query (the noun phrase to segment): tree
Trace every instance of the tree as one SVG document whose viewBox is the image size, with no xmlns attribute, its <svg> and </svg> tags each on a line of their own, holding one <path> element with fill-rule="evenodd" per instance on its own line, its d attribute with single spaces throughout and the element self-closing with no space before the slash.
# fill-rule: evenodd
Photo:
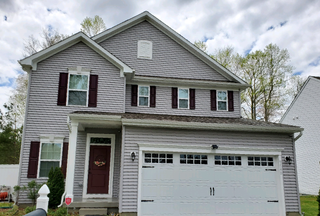
<svg viewBox="0 0 320 216">
<path fill-rule="evenodd" d="M 7 111 L 8 112 L 4 113 L 0 110 L 0 164 L 19 164 L 20 151 L 22 134 L 22 126 L 20 127 L 17 126 L 16 114 L 14 113 L 13 108 L 14 104 L 7 105 L 6 103 L 4 106 Z"/>
<path fill-rule="evenodd" d="M 90 37 L 91 37 L 107 29 L 104 22 L 102 18 L 97 15 L 94 18 L 86 17 L 82 22 L 80 25 L 81 25 L 81 31 L 88 35 Z"/>
<path fill-rule="evenodd" d="M 194 45 L 200 49 L 205 52 L 207 52 L 207 46 L 205 42 L 198 40 L 199 41 L 195 41 L 194 44 Z"/>
<path fill-rule="evenodd" d="M 26 57 L 31 55 L 39 51 L 47 48 L 64 39 L 68 37 L 68 35 L 60 34 L 57 30 L 53 30 L 50 28 L 43 28 L 40 37 L 44 39 L 40 40 L 36 38 L 32 35 L 29 36 L 27 41 L 24 44 L 24 54 L 22 54 Z"/>
</svg>

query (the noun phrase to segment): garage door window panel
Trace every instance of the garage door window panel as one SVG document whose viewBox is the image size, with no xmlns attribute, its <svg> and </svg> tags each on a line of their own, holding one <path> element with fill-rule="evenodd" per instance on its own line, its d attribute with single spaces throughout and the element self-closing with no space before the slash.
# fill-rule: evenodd
<svg viewBox="0 0 320 216">
<path fill-rule="evenodd" d="M 274 166 L 274 161 L 273 157 L 261 157 L 253 156 L 249 156 L 248 159 L 248 166 Z"/>
<path fill-rule="evenodd" d="M 215 165 L 229 165 L 234 166 L 232 165 L 240 166 L 242 165 L 241 160 L 241 156 L 233 156 L 219 155 L 215 155 Z"/>
<path fill-rule="evenodd" d="M 145 157 L 144 159 L 145 163 L 173 163 L 173 154 L 157 153 L 145 153 Z"/>
<path fill-rule="evenodd" d="M 204 165 L 208 164 L 208 156 L 206 155 L 200 155 L 196 154 L 198 155 L 188 154 L 180 154 L 180 164 L 204 164 Z"/>
</svg>

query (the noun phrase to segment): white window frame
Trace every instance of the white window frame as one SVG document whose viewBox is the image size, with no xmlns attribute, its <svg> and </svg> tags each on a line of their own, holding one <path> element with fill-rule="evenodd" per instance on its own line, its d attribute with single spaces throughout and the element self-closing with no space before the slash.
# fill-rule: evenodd
<svg viewBox="0 0 320 216">
<path fill-rule="evenodd" d="M 216 101 L 217 111 L 228 111 L 228 91 L 226 90 L 217 90 L 216 93 L 216 98 L 217 100 Z M 218 102 L 220 101 L 225 102 L 226 102 L 226 110 L 219 110 Z M 219 92 L 226 92 L 226 100 L 219 100 L 218 95 Z"/>
<path fill-rule="evenodd" d="M 40 146 L 38 160 L 38 166 L 37 177 L 40 179 L 48 179 L 48 177 L 40 177 L 40 167 L 41 161 L 58 161 L 58 159 L 41 159 L 42 144 L 47 143 L 57 144 L 61 144 L 61 149 L 59 163 L 59 167 L 61 167 L 62 163 L 63 145 L 63 141 L 64 137 L 62 136 L 47 135 L 43 136 L 40 136 Z"/>
<path fill-rule="evenodd" d="M 145 107 L 149 107 L 150 105 L 150 86 L 144 85 L 138 85 L 138 106 Z M 141 87 L 148 87 L 148 96 L 142 95 L 140 96 L 143 97 L 148 97 L 148 105 L 147 106 L 143 105 L 140 105 L 140 99 L 139 101 L 140 95 L 139 87 L 140 88 Z"/>
<path fill-rule="evenodd" d="M 190 92 L 189 88 L 178 88 L 178 102 L 177 100 L 178 105 L 178 109 L 189 109 L 190 103 L 189 105 L 190 101 L 189 103 L 190 97 Z M 179 92 L 180 89 L 187 89 L 188 91 L 188 97 L 186 98 L 180 98 L 180 92 L 179 94 L 180 90 Z M 186 108 L 180 108 L 180 105 L 179 100 L 182 99 L 187 99 L 188 102 L 187 103 L 188 107 Z"/>
<path fill-rule="evenodd" d="M 152 59 L 153 45 L 151 41 L 144 40 L 140 40 L 138 41 L 137 54 L 137 58 L 142 59 L 147 59 L 151 60 Z M 142 45 L 146 45 L 148 49 L 147 52 L 145 52 L 141 49 Z"/>
<path fill-rule="evenodd" d="M 90 72 L 79 71 L 69 70 L 68 75 L 68 79 L 67 96 L 67 106 L 70 106 L 85 107 L 83 106 L 88 107 L 89 93 L 90 74 Z M 73 75 L 87 75 L 88 77 L 87 90 L 77 90 L 69 89 L 70 77 L 71 73 Z M 75 91 L 85 91 L 87 92 L 86 105 L 69 105 L 69 92 L 70 90 Z"/>
</svg>

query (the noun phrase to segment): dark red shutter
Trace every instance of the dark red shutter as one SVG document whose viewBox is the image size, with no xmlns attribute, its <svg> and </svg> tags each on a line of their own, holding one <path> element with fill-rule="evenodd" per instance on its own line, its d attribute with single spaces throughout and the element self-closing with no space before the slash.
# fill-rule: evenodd
<svg viewBox="0 0 320 216">
<path fill-rule="evenodd" d="M 59 82 L 58 98 L 57 105 L 64 106 L 66 106 L 67 93 L 68 81 L 68 73 L 60 73 Z"/>
<path fill-rule="evenodd" d="M 150 107 L 156 107 L 156 86 L 150 86 Z"/>
<path fill-rule="evenodd" d="M 137 106 L 138 87 L 137 85 L 132 85 L 131 88 L 131 106 Z"/>
<path fill-rule="evenodd" d="M 97 105 L 97 99 L 98 83 L 98 75 L 90 75 L 89 93 L 89 95 L 88 107 L 96 107 Z"/>
<path fill-rule="evenodd" d="M 190 105 L 190 109 L 195 109 L 195 89 L 189 89 L 189 95 L 190 93 L 189 97 L 190 101 L 189 100 Z"/>
<path fill-rule="evenodd" d="M 178 89 L 176 88 L 172 88 L 172 108 L 177 108 L 178 106 L 178 102 L 177 104 L 178 98 Z"/>
<path fill-rule="evenodd" d="M 30 148 L 29 161 L 28 168 L 28 172 L 27 177 L 30 178 L 37 178 L 38 163 L 39 157 L 40 142 L 31 142 Z"/>
<path fill-rule="evenodd" d="M 216 90 L 211 90 L 210 92 L 211 96 L 210 94 L 211 101 L 210 99 L 211 103 L 211 109 L 212 111 L 216 111 L 217 110 L 216 103 Z"/>
<path fill-rule="evenodd" d="M 228 91 L 228 110 L 230 111 L 234 111 L 234 104 L 233 95 L 233 91 Z"/>
<path fill-rule="evenodd" d="M 64 142 L 63 145 L 62 161 L 61 169 L 64 176 L 66 178 L 67 165 L 68 153 L 68 143 L 66 142 Z"/>
</svg>

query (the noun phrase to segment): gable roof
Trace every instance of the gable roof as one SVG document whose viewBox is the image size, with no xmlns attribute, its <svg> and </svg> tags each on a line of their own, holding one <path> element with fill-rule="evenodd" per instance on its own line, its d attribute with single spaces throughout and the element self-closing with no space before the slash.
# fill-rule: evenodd
<svg viewBox="0 0 320 216">
<path fill-rule="evenodd" d="M 62 51 L 75 44 L 79 42 L 82 42 L 99 54 L 110 62 L 114 65 L 120 69 L 120 75 L 121 77 L 127 74 L 133 74 L 134 70 L 132 69 L 105 49 L 82 32 L 78 32 L 78 33 L 71 36 L 49 47 L 30 56 L 18 61 L 24 70 L 28 72 L 32 70 L 37 70 L 37 64 L 41 61 L 57 53 Z"/>
<path fill-rule="evenodd" d="M 189 41 L 175 31 L 160 20 L 147 11 L 142 13 L 115 26 L 91 38 L 99 43 L 117 34 L 126 30 L 127 29 L 144 21 L 147 21 L 168 36 L 172 39 L 191 53 L 200 59 L 208 65 L 230 81 L 237 82 L 246 86 L 246 87 L 250 86 L 247 83 L 227 69 L 221 65 L 207 54 L 201 50 Z"/>
<path fill-rule="evenodd" d="M 282 117 L 279 122 L 282 123 L 285 118 L 297 100 L 300 96 L 303 91 L 310 81 L 311 80 L 313 80 L 319 82 L 319 87 L 320 85 L 320 77 L 313 76 L 309 76 L 307 80 L 306 80 L 304 84 L 298 93 L 295 97 L 293 101 L 291 103 Z"/>
</svg>

